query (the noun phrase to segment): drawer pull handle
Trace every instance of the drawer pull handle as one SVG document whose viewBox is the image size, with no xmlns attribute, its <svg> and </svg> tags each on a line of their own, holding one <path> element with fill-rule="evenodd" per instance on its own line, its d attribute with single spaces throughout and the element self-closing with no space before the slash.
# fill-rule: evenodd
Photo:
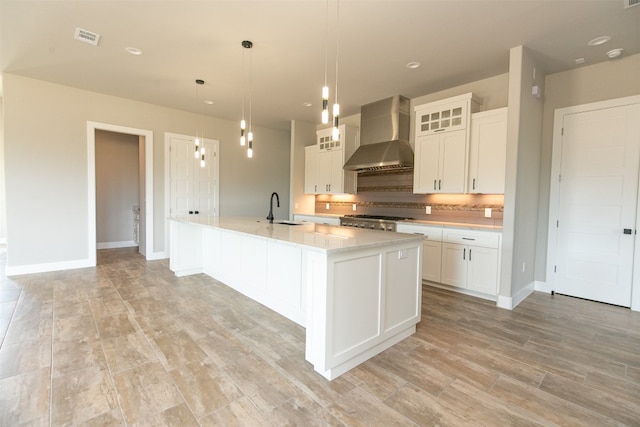
<svg viewBox="0 0 640 427">
<path fill-rule="evenodd" d="M 475 238 L 462 237 L 463 240 L 466 240 L 475 241 Z"/>
</svg>

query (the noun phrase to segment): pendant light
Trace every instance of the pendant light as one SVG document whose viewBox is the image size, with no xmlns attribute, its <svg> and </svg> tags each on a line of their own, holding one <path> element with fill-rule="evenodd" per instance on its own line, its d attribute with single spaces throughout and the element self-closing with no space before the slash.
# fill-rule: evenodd
<svg viewBox="0 0 640 427">
<path fill-rule="evenodd" d="M 327 124 L 329 119 L 328 102 L 329 104 L 329 89 L 327 81 L 327 75 L 328 53 L 328 31 L 329 9 L 329 0 L 326 0 L 325 32 L 324 73 L 324 85 L 322 89 L 322 108 L 321 121 L 323 124 Z"/>
<path fill-rule="evenodd" d="M 338 62 L 339 54 L 338 56 L 339 34 L 339 0 L 337 0 L 336 5 L 336 55 L 335 66 L 336 70 L 335 75 L 335 100 L 333 106 L 333 124 L 332 137 L 333 141 L 337 141 L 340 139 L 339 124 L 339 119 L 340 107 L 338 101 Z"/>
<path fill-rule="evenodd" d="M 194 154 L 194 159 L 200 159 L 200 166 L 205 168 L 205 149 L 203 143 L 202 145 L 198 133 L 198 128 L 196 131 L 196 136 L 194 142 L 195 149 Z M 205 84 L 204 80 L 200 79 L 195 79 L 196 87 L 196 97 L 198 102 L 200 101 L 199 92 L 199 87 Z"/>
<path fill-rule="evenodd" d="M 249 53 L 249 112 L 248 131 L 246 135 L 246 143 L 245 140 L 245 134 L 247 127 L 247 123 L 245 120 L 244 112 L 245 98 L 244 82 L 245 70 L 245 62 L 244 60 L 246 51 L 243 51 L 243 101 L 241 127 L 241 147 L 248 143 L 247 154 L 248 159 L 253 157 L 253 143 L 252 120 L 252 55 L 250 50 Z M 250 49 L 253 47 L 253 43 L 249 40 L 245 40 L 240 43 L 244 49 Z"/>
</svg>

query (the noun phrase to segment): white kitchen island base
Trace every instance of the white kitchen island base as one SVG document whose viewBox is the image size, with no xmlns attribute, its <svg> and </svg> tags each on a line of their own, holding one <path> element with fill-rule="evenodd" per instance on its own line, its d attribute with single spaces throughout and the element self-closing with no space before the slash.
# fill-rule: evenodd
<svg viewBox="0 0 640 427">
<path fill-rule="evenodd" d="M 331 380 L 414 333 L 421 314 L 421 236 L 312 224 L 296 225 L 272 224 L 252 219 L 208 217 L 171 219 L 171 245 L 170 268 L 178 275 L 205 273 L 306 328 L 305 356 L 318 373 Z"/>
</svg>

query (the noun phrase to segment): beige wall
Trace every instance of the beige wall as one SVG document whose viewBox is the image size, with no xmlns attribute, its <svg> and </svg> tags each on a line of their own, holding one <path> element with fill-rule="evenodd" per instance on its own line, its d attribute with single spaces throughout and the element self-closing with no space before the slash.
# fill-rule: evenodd
<svg viewBox="0 0 640 427">
<path fill-rule="evenodd" d="M 0 243 L 6 243 L 7 234 L 6 227 L 6 208 L 5 185 L 4 158 L 4 142 L 3 144 L 4 131 L 3 97 L 0 97 Z"/>
<path fill-rule="evenodd" d="M 96 163 L 95 167 L 96 181 L 96 235 L 98 247 L 108 244 L 128 242 L 132 245 L 134 238 L 134 206 L 140 206 L 139 189 L 139 136 L 100 130 L 96 130 L 95 139 L 95 155 Z"/>
<path fill-rule="evenodd" d="M 538 226 L 535 277 L 537 281 L 546 281 L 546 272 L 548 232 L 550 175 L 553 138 L 554 114 L 556 109 L 561 108 L 640 94 L 640 53 L 632 56 L 626 57 L 547 76 L 545 80 L 544 107 L 540 173 L 540 191 L 538 209 Z"/>
<path fill-rule="evenodd" d="M 509 307 L 518 303 L 521 298 L 526 297 L 526 291 L 522 292 L 527 286 L 533 291 L 534 281 L 533 276 L 535 261 L 538 192 L 541 136 L 543 108 L 543 100 L 532 96 L 532 85 L 543 86 L 544 72 L 536 61 L 535 55 L 523 45 L 511 49 L 510 57 L 507 146 L 502 242 L 501 271 L 499 294 L 499 305 Z"/>
<path fill-rule="evenodd" d="M 154 248 L 148 248 L 147 254 L 165 254 L 164 241 L 164 132 L 192 135 L 199 128 L 205 137 L 220 140 L 220 215 L 267 216 L 269 194 L 275 190 L 281 195 L 281 210 L 275 214 L 284 219 L 288 214 L 289 186 L 289 154 L 290 136 L 288 131 L 276 131 L 255 126 L 254 159 L 248 159 L 238 142 L 238 125 L 233 122 L 54 84 L 10 74 L 3 74 L 5 126 L 4 131 L 7 213 L 8 266 L 26 266 L 36 264 L 62 263 L 88 259 L 87 121 L 151 130 L 154 135 L 153 168 L 154 210 Z"/>
</svg>

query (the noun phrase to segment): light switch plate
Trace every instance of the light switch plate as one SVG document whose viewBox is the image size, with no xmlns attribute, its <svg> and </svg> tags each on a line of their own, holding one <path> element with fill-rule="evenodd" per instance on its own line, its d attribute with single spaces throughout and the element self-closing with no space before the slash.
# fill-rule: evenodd
<svg viewBox="0 0 640 427">
<path fill-rule="evenodd" d="M 326 203 L 325 208 L 327 210 L 331 209 L 330 208 L 330 204 L 328 203 Z"/>
<path fill-rule="evenodd" d="M 492 210 L 491 208 L 485 208 L 485 212 L 484 214 L 485 218 L 491 218 L 491 214 Z"/>
<path fill-rule="evenodd" d="M 425 213 L 430 215 L 431 213 L 431 206 L 426 206 L 425 211 Z"/>
<path fill-rule="evenodd" d="M 356 211 L 357 207 L 356 203 L 353 203 L 352 206 L 352 210 L 355 211 Z"/>
</svg>

